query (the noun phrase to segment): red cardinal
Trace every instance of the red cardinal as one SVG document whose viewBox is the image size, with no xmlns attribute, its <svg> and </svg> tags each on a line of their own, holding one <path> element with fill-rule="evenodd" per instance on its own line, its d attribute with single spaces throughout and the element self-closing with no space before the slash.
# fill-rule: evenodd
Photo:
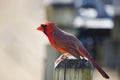
<svg viewBox="0 0 120 80">
<path fill-rule="evenodd" d="M 57 27 L 56 24 L 55 24 L 51 22 L 46 22 L 42 24 L 36 29 L 42 31 L 45 33 L 49 40 L 52 46 L 56 48 L 56 49 L 62 53 L 64 54 L 58 59 L 57 58 L 57 62 L 58 62 L 68 57 L 66 56 L 69 54 L 70 54 L 77 58 L 78 59 L 80 59 L 80 56 L 87 58 L 94 66 L 95 67 L 96 67 L 99 72 L 100 72 L 102 76 L 108 79 L 109 79 L 109 77 L 100 67 L 93 59 L 89 54 L 89 53 L 78 39 L 73 35 L 69 33 L 65 32 Z"/>
</svg>

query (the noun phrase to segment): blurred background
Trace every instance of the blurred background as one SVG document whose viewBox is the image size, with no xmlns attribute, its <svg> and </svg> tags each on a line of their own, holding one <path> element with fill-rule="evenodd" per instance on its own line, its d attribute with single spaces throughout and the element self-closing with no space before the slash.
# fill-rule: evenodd
<svg viewBox="0 0 120 80">
<path fill-rule="evenodd" d="M 40 23 L 44 22 L 45 21 L 51 21 L 57 23 L 60 28 L 64 30 L 77 36 L 79 40 L 83 41 L 82 42 L 89 51 L 92 54 L 90 54 L 97 62 L 110 76 L 110 80 L 119 80 L 120 78 L 120 38 L 119 34 L 120 30 L 120 0 L 0 0 L 0 55 L 0 80 L 53 80 L 53 72 L 54 64 L 55 60 L 59 57 L 60 53 L 59 53 L 52 47 L 50 45 L 47 39 L 47 38 L 42 32 L 36 31 L 36 27 L 40 25 Z M 104 80 L 100 74 L 95 70 L 94 71 L 93 80 Z"/>
</svg>

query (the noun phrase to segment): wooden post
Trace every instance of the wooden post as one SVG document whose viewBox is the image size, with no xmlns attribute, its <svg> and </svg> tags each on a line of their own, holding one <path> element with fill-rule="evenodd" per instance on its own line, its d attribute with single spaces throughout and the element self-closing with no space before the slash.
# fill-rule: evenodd
<svg viewBox="0 0 120 80">
<path fill-rule="evenodd" d="M 84 59 L 79 60 L 75 59 L 66 59 L 62 61 L 55 67 L 54 72 L 54 80 L 92 80 L 92 75 L 93 69 L 92 71 L 93 67 L 90 62 Z"/>
</svg>

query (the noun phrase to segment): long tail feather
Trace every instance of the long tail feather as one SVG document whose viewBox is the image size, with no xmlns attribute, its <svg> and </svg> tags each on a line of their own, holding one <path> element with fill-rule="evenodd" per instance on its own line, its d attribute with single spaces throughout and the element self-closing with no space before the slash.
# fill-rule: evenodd
<svg viewBox="0 0 120 80">
<path fill-rule="evenodd" d="M 98 64 L 91 58 L 88 59 L 93 63 L 91 64 L 95 65 L 93 66 L 97 68 L 96 69 L 101 73 L 101 75 L 107 79 L 109 79 L 109 77 Z"/>
<path fill-rule="evenodd" d="M 87 60 L 90 60 L 94 66 L 101 74 L 104 78 L 109 79 L 109 77 L 99 65 L 88 55 L 89 54 L 82 50 L 79 50 L 79 53 L 83 56 L 87 58 L 89 59 Z"/>
</svg>

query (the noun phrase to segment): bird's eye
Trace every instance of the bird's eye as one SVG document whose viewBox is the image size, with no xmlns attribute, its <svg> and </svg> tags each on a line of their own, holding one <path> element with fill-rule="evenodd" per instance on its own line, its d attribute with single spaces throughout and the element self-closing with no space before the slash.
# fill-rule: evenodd
<svg viewBox="0 0 120 80">
<path fill-rule="evenodd" d="M 42 27 L 47 27 L 47 25 L 45 24 L 41 24 Z"/>
</svg>

